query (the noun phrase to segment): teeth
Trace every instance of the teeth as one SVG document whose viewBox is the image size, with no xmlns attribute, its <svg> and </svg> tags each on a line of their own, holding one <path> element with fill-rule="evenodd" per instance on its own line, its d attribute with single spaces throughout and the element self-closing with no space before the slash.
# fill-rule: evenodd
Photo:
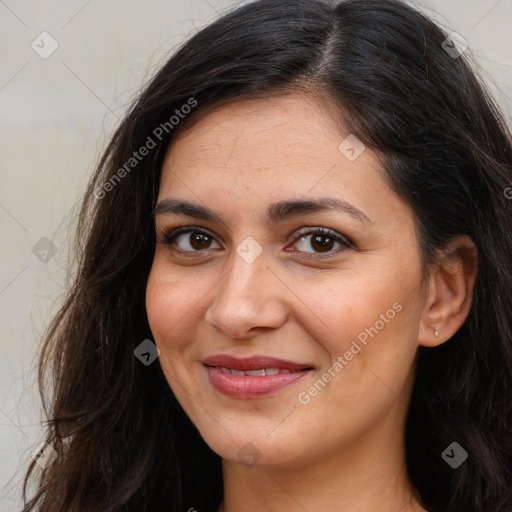
<svg viewBox="0 0 512 512">
<path fill-rule="evenodd" d="M 230 374 L 240 376 L 244 375 L 249 376 L 270 376 L 280 374 L 289 374 L 292 372 L 288 369 L 269 368 L 267 369 L 259 369 L 243 371 L 236 370 L 224 367 L 214 367 L 218 370 L 226 374 Z"/>
<path fill-rule="evenodd" d="M 252 376 L 265 376 L 265 369 L 259 369 L 255 370 L 253 370 L 243 372 L 247 375 Z"/>
</svg>

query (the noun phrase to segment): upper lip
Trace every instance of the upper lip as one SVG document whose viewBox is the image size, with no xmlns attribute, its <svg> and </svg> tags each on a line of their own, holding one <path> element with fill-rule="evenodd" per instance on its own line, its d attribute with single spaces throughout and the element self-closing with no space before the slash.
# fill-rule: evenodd
<svg viewBox="0 0 512 512">
<path fill-rule="evenodd" d="M 223 367 L 240 371 L 262 369 L 276 368 L 281 370 L 284 369 L 288 369 L 292 371 L 297 371 L 307 369 L 311 369 L 312 365 L 297 363 L 272 357 L 257 355 L 243 358 L 239 358 L 225 354 L 219 354 L 206 358 L 201 362 L 205 365 L 215 367 Z"/>
</svg>

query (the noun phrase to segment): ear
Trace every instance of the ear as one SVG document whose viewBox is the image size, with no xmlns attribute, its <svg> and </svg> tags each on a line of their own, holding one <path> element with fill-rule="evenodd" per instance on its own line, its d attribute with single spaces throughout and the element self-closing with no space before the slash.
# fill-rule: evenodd
<svg viewBox="0 0 512 512">
<path fill-rule="evenodd" d="M 476 247 L 471 238 L 465 235 L 460 235 L 452 240 L 441 252 L 440 259 L 429 274 L 429 284 L 424 307 L 421 318 L 418 341 L 419 345 L 430 347 L 437 346 L 451 338 L 459 329 L 467 318 L 471 307 L 473 290 L 476 279 L 478 267 L 478 255 Z M 434 336 L 437 329 L 438 337 Z"/>
</svg>

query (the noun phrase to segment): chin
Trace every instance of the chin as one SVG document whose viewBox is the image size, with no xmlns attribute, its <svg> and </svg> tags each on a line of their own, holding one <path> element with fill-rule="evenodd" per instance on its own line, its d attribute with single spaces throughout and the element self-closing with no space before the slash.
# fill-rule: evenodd
<svg viewBox="0 0 512 512">
<path fill-rule="evenodd" d="M 212 450 L 216 452 L 219 456 L 226 460 L 236 464 L 241 464 L 250 467 L 255 466 L 286 465 L 292 462 L 296 457 L 302 447 L 300 442 L 296 447 L 283 444 L 277 437 L 273 438 L 262 433 L 258 436 L 254 436 L 245 434 L 238 436 L 230 436 L 226 433 L 222 438 L 215 436 L 212 437 L 203 435 L 203 437 Z"/>
</svg>

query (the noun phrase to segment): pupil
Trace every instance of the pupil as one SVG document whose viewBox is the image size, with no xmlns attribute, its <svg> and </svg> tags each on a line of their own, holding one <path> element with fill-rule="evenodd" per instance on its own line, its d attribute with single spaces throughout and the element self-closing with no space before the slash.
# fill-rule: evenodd
<svg viewBox="0 0 512 512">
<path fill-rule="evenodd" d="M 317 236 L 313 237 L 312 243 L 318 243 L 320 247 L 320 252 L 326 252 L 331 249 L 333 239 L 331 237 L 323 235 L 315 235 Z"/>
<path fill-rule="evenodd" d="M 209 245 L 209 241 L 208 239 L 209 237 L 204 234 L 201 233 L 191 234 L 191 246 L 195 249 L 200 249 L 205 247 L 205 246 Z M 198 244 L 197 246 L 194 244 Z"/>
</svg>

